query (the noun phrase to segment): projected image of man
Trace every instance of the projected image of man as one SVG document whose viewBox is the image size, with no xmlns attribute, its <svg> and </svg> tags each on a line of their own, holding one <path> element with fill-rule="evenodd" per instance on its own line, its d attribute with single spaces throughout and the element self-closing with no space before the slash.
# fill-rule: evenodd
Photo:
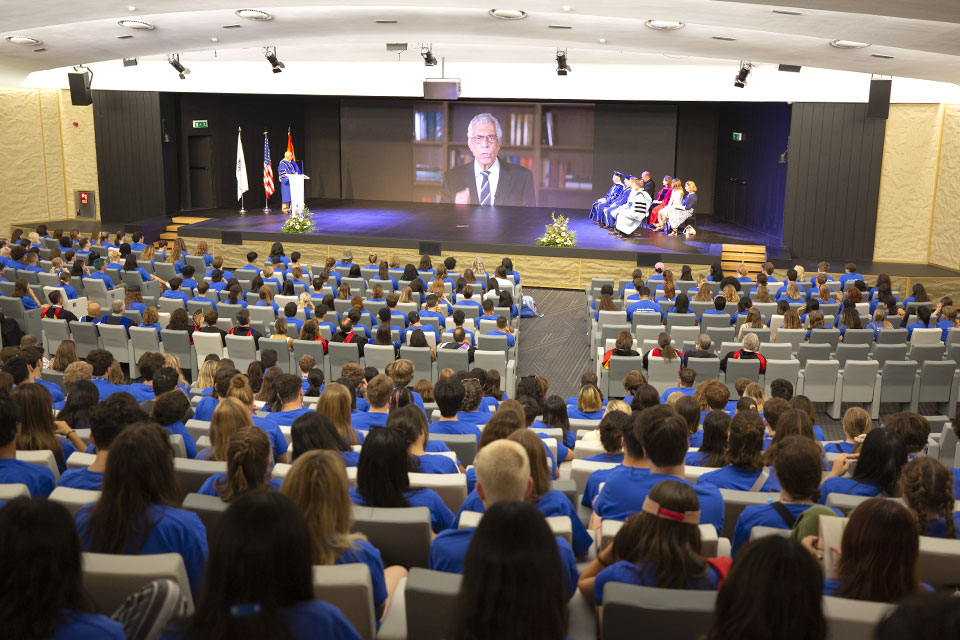
<svg viewBox="0 0 960 640">
<path fill-rule="evenodd" d="M 536 206 L 532 174 L 528 169 L 517 164 L 501 161 L 498 157 L 503 138 L 503 132 L 499 122 L 491 113 L 482 113 L 473 117 L 467 127 L 467 138 L 468 146 L 474 158 L 473 162 L 451 168 L 445 172 L 443 177 L 441 201 L 486 206 Z"/>
</svg>

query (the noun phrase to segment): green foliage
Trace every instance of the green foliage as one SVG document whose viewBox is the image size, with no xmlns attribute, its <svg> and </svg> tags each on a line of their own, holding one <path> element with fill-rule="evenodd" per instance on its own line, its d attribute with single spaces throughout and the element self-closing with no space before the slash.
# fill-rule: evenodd
<svg viewBox="0 0 960 640">
<path fill-rule="evenodd" d="M 536 244 L 544 246 L 569 247 L 576 246 L 576 233 L 568 228 L 569 222 L 569 218 L 556 214 L 556 212 L 552 212 L 551 216 L 554 223 L 546 225 L 544 236 L 538 238 Z"/>
</svg>

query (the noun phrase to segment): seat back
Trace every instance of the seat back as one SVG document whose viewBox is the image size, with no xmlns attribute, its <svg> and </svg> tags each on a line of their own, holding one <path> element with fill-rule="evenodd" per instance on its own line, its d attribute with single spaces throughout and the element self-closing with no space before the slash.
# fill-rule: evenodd
<svg viewBox="0 0 960 640">
<path fill-rule="evenodd" d="M 701 327 L 706 333 L 708 329 L 721 328 L 730 328 L 731 324 L 729 315 L 711 314 L 705 314 L 701 320 Z M 710 303 L 691 303 L 696 311 L 697 304 L 709 305 L 712 308 L 714 304 Z"/>
<path fill-rule="evenodd" d="M 62 341 L 71 339 L 70 329 L 66 320 L 41 318 L 40 323 L 43 337 L 46 343 L 45 347 L 49 354 L 55 354 L 59 346 Z"/>
<path fill-rule="evenodd" d="M 673 328 L 678 327 L 691 327 L 696 326 L 696 318 L 694 314 L 674 313 L 669 313 L 667 316 L 667 332 L 671 333 Z"/>
<path fill-rule="evenodd" d="M 176 267 L 173 263 L 159 262 L 154 262 L 153 266 L 153 270 L 156 275 L 163 280 L 168 281 L 178 275 L 176 271 Z"/>
<path fill-rule="evenodd" d="M 0 484 L 0 500 L 8 502 L 20 497 L 30 498 L 30 493 L 28 488 L 25 484 L 19 483 L 7 483 L 3 484 Z"/>
<path fill-rule="evenodd" d="M 681 362 L 679 357 L 668 360 L 658 357 L 648 357 L 648 377 L 647 382 L 655 388 L 660 394 L 668 389 L 676 386 L 677 384 Z"/>
<path fill-rule="evenodd" d="M 724 505 L 724 525 L 719 536 L 732 540 L 734 536 L 736 525 L 741 513 L 747 506 L 767 504 L 780 498 L 778 493 L 773 493 L 750 491 L 743 491 L 727 489 L 720 489 Z"/>
<path fill-rule="evenodd" d="M 178 583 L 182 597 L 185 603 L 185 614 L 193 613 L 194 606 L 191 589 L 182 556 L 178 553 L 170 553 L 142 555 L 105 554 L 84 552 L 82 558 L 84 588 L 93 601 L 97 613 L 109 615 L 115 612 L 126 599 L 151 581 L 158 579 L 169 579 Z"/>
<path fill-rule="evenodd" d="M 836 359 L 840 362 L 840 368 L 844 369 L 847 362 L 851 360 L 858 361 L 866 361 L 869 357 L 870 349 L 870 345 L 866 343 L 849 343 L 845 341 L 837 345 L 835 355 Z"/>
<path fill-rule="evenodd" d="M 910 345 L 925 344 L 938 344 L 942 345 L 942 330 L 935 327 L 933 328 L 915 328 L 910 335 Z"/>
<path fill-rule="evenodd" d="M 198 361 L 203 362 L 210 353 L 222 358 L 224 357 L 224 352 L 223 341 L 219 333 L 195 332 L 193 337 Z"/>
<path fill-rule="evenodd" d="M 87 322 L 74 322 L 71 327 L 71 332 L 80 358 L 85 358 L 90 351 L 100 348 L 99 332 L 96 324 Z"/>
<path fill-rule="evenodd" d="M 899 362 L 906 360 L 908 346 L 904 343 L 884 343 L 878 342 L 873 348 L 872 357 L 879 362 L 881 369 L 885 368 L 888 362 L 894 361 Z"/>
<path fill-rule="evenodd" d="M 940 361 L 944 359 L 944 348 L 942 343 L 911 343 L 912 345 L 909 350 L 909 358 L 918 362 L 921 366 L 928 361 Z"/>
<path fill-rule="evenodd" d="M 878 332 L 876 340 L 877 344 L 898 344 L 906 342 L 908 333 L 904 327 L 899 329 L 882 329 Z"/>
<path fill-rule="evenodd" d="M 839 373 L 839 362 L 835 360 L 809 360 L 804 369 L 804 378 L 802 394 L 807 396 L 812 402 L 831 402 L 835 399 L 837 378 Z"/>
<path fill-rule="evenodd" d="M 466 488 L 466 476 L 462 474 L 441 474 L 409 473 L 408 475 L 411 489 L 430 488 L 437 493 L 452 512 L 457 513 L 465 500 L 467 495 Z"/>
<path fill-rule="evenodd" d="M 61 486 L 57 486 L 49 495 L 48 498 L 53 501 L 60 503 L 70 512 L 71 516 L 75 516 L 81 507 L 88 504 L 97 502 L 101 495 L 100 491 L 78 489 Z"/>
<path fill-rule="evenodd" d="M 160 297 L 157 302 L 158 310 L 161 312 L 171 313 L 179 309 L 187 308 L 183 299 L 177 298 L 172 298 Z"/>
<path fill-rule="evenodd" d="M 437 348 L 436 352 L 437 360 L 436 360 L 438 369 L 451 368 L 455 371 L 464 371 L 469 369 L 469 355 L 467 350 Z M 479 352 L 474 353 L 479 355 Z"/>
<path fill-rule="evenodd" d="M 694 346 L 701 332 L 700 327 L 694 326 L 678 326 L 669 331 L 672 341 L 678 348 L 682 343 L 687 342 Z"/>
<path fill-rule="evenodd" d="M 731 358 L 727 360 L 726 369 L 726 384 L 731 393 L 731 397 L 735 397 L 736 393 L 735 383 L 737 379 L 746 378 L 759 383 L 760 369 L 760 361 L 756 359 L 737 359 Z"/>
<path fill-rule="evenodd" d="M 803 329 L 787 329 L 781 328 L 777 330 L 774 341 L 778 343 L 790 343 L 794 352 L 797 352 L 800 345 L 805 339 L 806 331 Z"/>
<path fill-rule="evenodd" d="M 720 362 L 719 358 L 691 358 L 687 358 L 687 367 L 696 372 L 696 380 L 697 384 L 706 380 L 719 378 L 720 372 Z"/>
<path fill-rule="evenodd" d="M 907 403 L 911 402 L 916 389 L 920 385 L 916 374 L 920 368 L 916 361 L 888 361 L 881 371 L 881 402 L 892 402 Z"/>
<path fill-rule="evenodd" d="M 400 349 L 400 357 L 410 360 L 414 367 L 414 376 L 413 380 L 425 379 L 430 381 L 431 383 L 435 382 L 431 357 L 430 347 L 411 347 L 403 344 Z M 505 380 L 501 377 L 501 385 L 505 385 Z"/>
<path fill-rule="evenodd" d="M 259 348 L 262 354 L 263 350 L 271 349 L 275 350 L 277 354 L 277 366 L 286 373 L 291 373 L 299 375 L 299 369 L 295 363 L 291 363 L 290 350 L 286 339 L 280 338 L 276 339 L 261 337 L 259 341 Z M 316 366 L 322 369 L 322 362 Z"/>
<path fill-rule="evenodd" d="M 252 305 L 247 307 L 252 322 L 261 322 L 265 323 L 272 328 L 277 314 L 275 314 L 272 306 L 258 306 Z"/>
<path fill-rule="evenodd" d="M 327 371 L 324 366 L 325 362 L 325 356 L 322 343 L 318 341 L 306 341 L 295 339 L 293 341 L 293 357 L 295 362 L 298 362 L 301 357 L 308 354 L 314 357 L 316 364 L 316 368 L 324 370 L 326 374 L 331 374 L 335 380 L 339 375 L 339 369 L 333 372 Z M 328 343 L 329 347 L 336 343 Z"/>
<path fill-rule="evenodd" d="M 801 343 L 797 350 L 797 359 L 799 360 L 801 368 L 806 368 L 810 360 L 829 360 L 831 351 L 831 345 L 827 343 Z M 810 335 L 815 335 L 819 331 L 815 331 Z"/>
<path fill-rule="evenodd" d="M 456 600 L 458 596 L 462 579 L 461 575 L 414 567 L 410 570 L 405 591 L 406 618 L 407 622 L 407 640 L 435 640 L 449 635 L 456 611 Z"/>
<path fill-rule="evenodd" d="M 769 398 L 771 391 L 770 386 L 773 381 L 779 379 L 784 379 L 788 381 L 796 388 L 798 380 L 800 368 L 800 360 L 792 359 L 776 360 L 768 360 L 764 377 L 765 381 L 766 394 Z"/>
<path fill-rule="evenodd" d="M 607 389 L 603 390 L 607 396 L 622 398 L 627 394 L 622 385 L 622 380 L 632 370 L 642 371 L 642 358 L 639 356 L 612 356 L 609 360 L 609 366 L 608 373 L 606 377 L 608 381 Z"/>
<path fill-rule="evenodd" d="M 364 355 L 366 366 L 376 368 L 380 373 L 384 373 L 387 366 L 393 363 L 396 359 L 396 353 L 393 345 L 375 345 L 369 344 L 365 346 Z"/>
<path fill-rule="evenodd" d="M 149 352 L 160 353 L 161 349 L 158 331 L 151 327 L 130 327 L 129 332 L 133 350 L 134 361 L 139 362 L 140 357 L 145 353 Z"/>
<path fill-rule="evenodd" d="M 920 377 L 919 402 L 930 402 L 947 403 L 955 386 L 955 372 L 957 365 L 954 361 L 941 361 L 935 362 L 929 361 L 920 365 Z"/>
<path fill-rule="evenodd" d="M 130 363 L 132 360 L 132 354 L 127 329 L 122 325 L 115 325 L 99 323 L 98 328 L 104 349 L 111 352 L 116 360 L 122 363 Z"/>
<path fill-rule="evenodd" d="M 936 589 L 951 588 L 960 584 L 960 540 L 952 540 L 920 536 L 920 550 L 918 562 L 918 571 L 921 582 L 929 584 Z"/>
<path fill-rule="evenodd" d="M 182 458 L 174 458 L 174 470 L 183 496 L 197 492 L 206 480 L 213 474 L 226 472 L 226 462 L 210 461 Z"/>
<path fill-rule="evenodd" d="M 465 466 L 472 464 L 477 451 L 477 440 L 475 436 L 470 434 L 429 434 L 430 440 L 442 442 L 452 451 L 456 454 L 461 463 Z"/>
<path fill-rule="evenodd" d="M 406 568 L 417 567 L 427 568 L 429 564 L 429 554 L 432 537 L 430 510 L 425 507 L 393 508 L 377 508 L 354 505 L 352 531 L 363 533 L 371 543 L 380 551 L 385 566 L 400 565 Z"/>
<path fill-rule="evenodd" d="M 717 591 L 663 589 L 610 582 L 605 585 L 603 595 L 603 611 L 602 640 L 631 640 L 637 637 L 637 629 L 644 629 L 644 634 L 651 637 L 666 638 L 673 640 L 698 640 L 706 635 L 713 623 Z"/>
<path fill-rule="evenodd" d="M 857 361 L 857 360 L 848 361 L 843 371 L 842 400 L 846 402 L 872 402 L 877 388 L 877 375 L 879 371 L 879 363 L 869 360 Z"/>
<path fill-rule="evenodd" d="M 792 358 L 792 345 L 785 343 L 768 343 L 761 343 L 759 351 L 769 360 L 773 359 L 782 360 L 786 360 Z"/>
<path fill-rule="evenodd" d="M 18 450 L 16 453 L 16 459 L 21 461 L 44 466 L 49 469 L 54 475 L 55 479 L 59 482 L 60 476 L 59 468 L 56 462 L 56 458 L 51 450 Z"/>
<path fill-rule="evenodd" d="M 313 576 L 314 597 L 336 606 L 357 632 L 363 640 L 376 640 L 376 624 L 374 607 L 372 578 L 368 568 L 363 562 L 337 565 L 313 565 Z"/>
<path fill-rule="evenodd" d="M 575 482 L 578 494 L 583 493 L 590 474 L 601 469 L 611 469 L 618 464 L 612 463 L 574 459 L 571 464 L 570 476 Z"/>
<path fill-rule="evenodd" d="M 331 342 L 327 345 L 331 371 L 339 372 L 344 363 L 351 362 L 360 363 L 359 348 L 357 343 L 347 343 Z"/>
<path fill-rule="evenodd" d="M 831 350 L 836 348 L 840 338 L 840 333 L 838 329 L 827 328 L 829 329 L 816 329 L 811 331 L 810 336 L 810 343 L 815 345 L 824 344 L 828 344 L 831 348 Z"/>
<path fill-rule="evenodd" d="M 41 378 L 46 381 L 56 383 L 62 390 L 67 391 L 64 388 L 64 372 L 58 371 L 51 369 L 44 369 L 41 373 Z"/>
<path fill-rule="evenodd" d="M 875 339 L 875 335 L 872 329 L 847 329 L 844 334 L 843 342 L 846 346 L 863 344 L 868 345 L 872 345 Z"/>
<path fill-rule="evenodd" d="M 250 364 L 258 359 L 257 354 L 257 347 L 253 336 L 225 335 L 226 347 L 232 360 L 240 371 L 246 371 Z"/>
<path fill-rule="evenodd" d="M 827 624 L 827 640 L 872 640 L 878 623 L 896 607 L 892 604 L 858 600 L 830 596 L 826 596 L 822 598 L 823 606 L 823 611 Z"/>
</svg>

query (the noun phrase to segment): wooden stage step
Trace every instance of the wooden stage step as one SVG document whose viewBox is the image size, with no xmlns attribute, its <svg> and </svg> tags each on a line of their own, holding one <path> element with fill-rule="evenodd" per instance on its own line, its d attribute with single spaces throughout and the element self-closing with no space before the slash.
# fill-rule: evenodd
<svg viewBox="0 0 960 640">
<path fill-rule="evenodd" d="M 202 222 L 211 219 L 203 217 L 183 216 L 177 216 L 172 218 L 172 223 L 177 224 L 190 224 Z"/>
<path fill-rule="evenodd" d="M 177 216 L 173 218 L 171 223 L 166 225 L 165 232 L 160 234 L 160 239 L 167 240 L 176 240 L 179 236 L 178 232 L 180 228 L 184 226 L 209 220 L 211 218 L 188 216 Z"/>
<path fill-rule="evenodd" d="M 742 263 L 746 265 L 749 274 L 754 275 L 758 274 L 761 270 L 763 265 L 766 261 L 766 247 L 762 245 L 722 244 L 721 265 L 724 272 L 736 272 L 737 267 Z"/>
</svg>

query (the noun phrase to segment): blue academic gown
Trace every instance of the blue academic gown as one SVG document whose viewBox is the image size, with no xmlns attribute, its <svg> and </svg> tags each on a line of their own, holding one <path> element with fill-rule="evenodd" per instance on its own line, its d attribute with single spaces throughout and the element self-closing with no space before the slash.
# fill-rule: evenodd
<svg viewBox="0 0 960 640">
<path fill-rule="evenodd" d="M 301 174 L 299 167 L 295 162 L 290 162 L 283 160 L 278 163 L 278 174 L 280 181 L 281 191 L 282 197 L 281 201 L 285 203 L 291 202 L 291 196 L 289 180 L 286 174 Z"/>
<path fill-rule="evenodd" d="M 623 184 L 614 183 L 604 197 L 605 201 L 603 202 L 598 200 L 593 203 L 589 216 L 589 220 L 599 220 L 599 208 L 604 205 L 618 198 L 623 190 L 624 186 Z"/>
</svg>

